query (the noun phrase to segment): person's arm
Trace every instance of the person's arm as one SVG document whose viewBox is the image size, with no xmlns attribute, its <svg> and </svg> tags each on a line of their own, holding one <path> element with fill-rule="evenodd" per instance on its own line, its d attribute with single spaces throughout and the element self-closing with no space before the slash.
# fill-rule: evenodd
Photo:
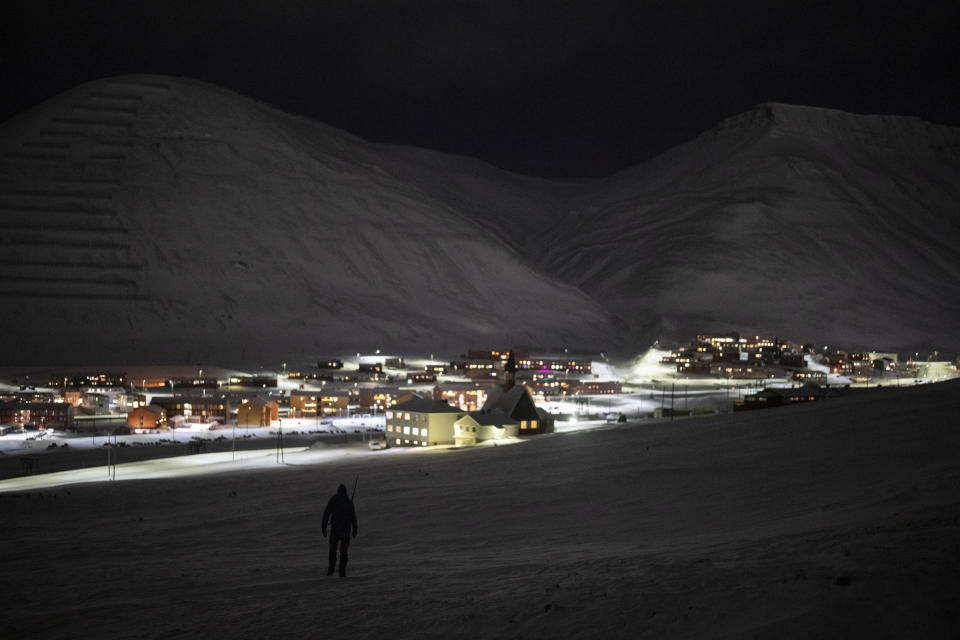
<svg viewBox="0 0 960 640">
<path fill-rule="evenodd" d="M 328 503 L 323 513 L 322 519 L 322 523 L 321 528 L 323 537 L 327 537 L 327 528 L 328 522 L 331 516 L 332 506 L 332 498 Z"/>
</svg>

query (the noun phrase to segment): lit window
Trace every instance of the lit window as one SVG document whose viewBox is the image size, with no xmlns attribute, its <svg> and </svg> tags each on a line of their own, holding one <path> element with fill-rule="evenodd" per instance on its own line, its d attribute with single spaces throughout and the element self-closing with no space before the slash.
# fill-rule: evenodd
<svg viewBox="0 0 960 640">
<path fill-rule="evenodd" d="M 423 441 L 425 442 L 421 442 L 422 447 L 423 446 L 427 446 L 427 442 Z"/>
<path fill-rule="evenodd" d="M 393 425 L 387 424 L 386 429 L 387 431 L 392 432 L 393 430 Z"/>
<path fill-rule="evenodd" d="M 420 434 L 422 437 L 426 437 L 428 435 L 428 431 L 427 428 L 421 428 L 420 430 Z"/>
<path fill-rule="evenodd" d="M 396 438 L 396 440 L 395 441 L 398 446 L 402 443 L 401 442 L 400 438 Z"/>
<path fill-rule="evenodd" d="M 410 428 L 409 426 L 405 426 L 404 425 L 403 430 L 404 435 L 410 435 Z"/>
</svg>

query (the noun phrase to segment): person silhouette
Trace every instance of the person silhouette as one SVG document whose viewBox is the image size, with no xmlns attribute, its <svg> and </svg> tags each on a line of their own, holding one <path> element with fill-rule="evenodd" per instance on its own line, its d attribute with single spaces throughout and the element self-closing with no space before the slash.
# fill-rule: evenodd
<svg viewBox="0 0 960 640">
<path fill-rule="evenodd" d="M 329 500 L 323 513 L 322 524 L 322 537 L 327 537 L 329 521 L 330 526 L 328 576 L 333 574 L 337 562 L 339 550 L 339 577 L 346 577 L 345 571 L 348 560 L 348 551 L 351 535 L 355 538 L 357 534 L 357 519 L 353 502 L 347 495 L 346 485 L 340 484 L 336 493 Z"/>
</svg>

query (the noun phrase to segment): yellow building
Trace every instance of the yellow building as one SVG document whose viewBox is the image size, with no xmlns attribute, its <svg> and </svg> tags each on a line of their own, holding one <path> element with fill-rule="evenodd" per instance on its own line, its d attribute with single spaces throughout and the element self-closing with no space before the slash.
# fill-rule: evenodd
<svg viewBox="0 0 960 640">
<path fill-rule="evenodd" d="M 486 413 L 478 411 L 462 416 L 454 424 L 454 434 L 455 444 L 459 446 L 470 445 L 489 440 L 495 440 L 516 437 L 519 432 L 519 423 L 500 410 L 498 409 Z"/>
<path fill-rule="evenodd" d="M 444 402 L 419 397 L 415 397 L 386 410 L 386 439 L 390 446 L 423 446 L 455 443 L 454 423 L 466 413 Z"/>
</svg>

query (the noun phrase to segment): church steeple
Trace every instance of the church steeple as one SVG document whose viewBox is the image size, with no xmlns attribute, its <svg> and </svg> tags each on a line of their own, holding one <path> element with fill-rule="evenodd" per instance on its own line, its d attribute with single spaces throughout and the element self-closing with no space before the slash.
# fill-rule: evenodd
<svg viewBox="0 0 960 640">
<path fill-rule="evenodd" d="M 509 352 L 507 361 L 504 368 L 505 372 L 505 378 L 504 387 L 505 391 L 508 391 L 514 387 L 516 382 L 516 372 L 517 368 L 513 348 Z"/>
</svg>

